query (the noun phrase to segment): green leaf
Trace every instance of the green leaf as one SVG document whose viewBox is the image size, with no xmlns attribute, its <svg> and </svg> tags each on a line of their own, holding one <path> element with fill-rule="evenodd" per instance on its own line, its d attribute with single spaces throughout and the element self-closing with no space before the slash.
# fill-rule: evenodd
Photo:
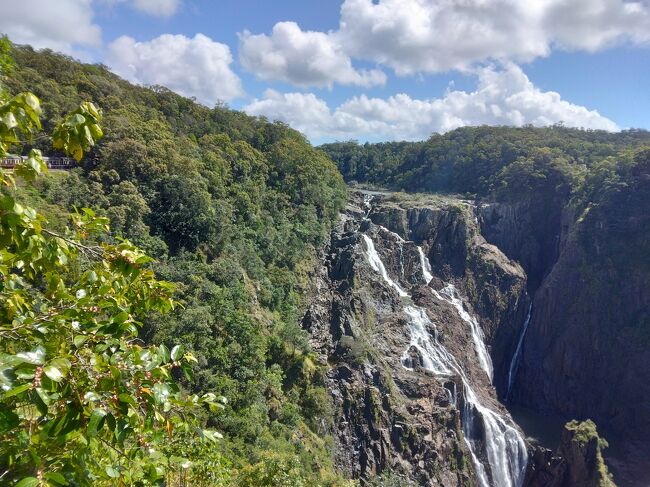
<svg viewBox="0 0 650 487">
<path fill-rule="evenodd" d="M 170 361 L 171 355 L 169 350 L 164 344 L 159 346 L 159 349 L 160 355 L 162 359 L 162 363 L 166 363 Z"/>
<path fill-rule="evenodd" d="M 93 391 L 89 391 L 84 394 L 84 401 L 87 402 L 91 402 L 98 401 L 102 398 L 95 392 Z"/>
<path fill-rule="evenodd" d="M 31 477 L 26 477 L 17 483 L 15 487 L 34 487 L 38 486 L 39 482 L 37 478 Z"/>
<path fill-rule="evenodd" d="M 53 359 L 48 365 L 44 366 L 44 372 L 47 377 L 56 382 L 61 382 L 65 377 L 68 373 L 71 367 L 71 364 L 69 360 L 64 358 Z"/>
<path fill-rule="evenodd" d="M 15 116 L 12 112 L 8 112 L 6 113 L 0 117 L 0 121 L 5 125 L 7 129 L 12 129 L 16 127 L 17 127 L 18 123 L 16 120 Z"/>
<path fill-rule="evenodd" d="M 197 431 L 198 432 L 200 437 L 211 442 L 217 442 L 218 440 L 224 438 L 222 434 L 216 431 L 212 430 L 198 428 Z"/>
<path fill-rule="evenodd" d="M 87 121 L 86 120 L 84 116 L 80 114 L 75 114 L 69 118 L 68 122 L 71 126 L 75 126 L 83 124 Z"/>
<path fill-rule="evenodd" d="M 28 390 L 32 387 L 32 383 L 27 383 L 16 387 L 12 389 L 5 393 L 4 397 L 5 399 L 11 397 L 18 395 Z"/>
<path fill-rule="evenodd" d="M 119 401 L 123 403 L 129 404 L 135 407 L 139 406 L 136 400 L 136 399 L 129 394 L 125 393 L 122 393 L 118 395 L 118 397 Z"/>
<path fill-rule="evenodd" d="M 172 348 L 171 355 L 171 360 L 176 361 L 182 356 L 184 349 L 182 345 L 177 345 Z"/>
<path fill-rule="evenodd" d="M 108 476 L 112 478 L 118 478 L 120 475 L 118 471 L 114 468 L 111 466 L 107 466 L 106 468 L 105 466 L 105 471 Z"/>
<path fill-rule="evenodd" d="M 21 352 L 15 355 L 23 361 L 31 364 L 40 365 L 44 363 L 46 353 L 45 348 L 39 346 L 28 352 Z"/>
<path fill-rule="evenodd" d="M 90 417 L 88 424 L 87 430 L 88 434 L 91 438 L 97 435 L 98 431 L 100 430 L 103 425 L 103 420 L 107 413 L 102 409 L 97 408 L 93 411 Z"/>
<path fill-rule="evenodd" d="M 49 472 L 44 474 L 44 478 L 51 482 L 52 482 L 59 485 L 68 485 L 68 483 L 64 476 L 61 473 L 57 472 Z"/>
<path fill-rule="evenodd" d="M 29 106 L 32 110 L 38 114 L 40 114 L 41 110 L 40 103 L 39 99 L 33 94 L 31 93 L 25 93 L 24 92 L 23 97 L 25 104 Z"/>
<path fill-rule="evenodd" d="M 0 434 L 4 434 L 5 432 L 9 431 L 19 425 L 20 421 L 19 416 L 12 411 L 3 409 L 0 409 Z"/>
</svg>

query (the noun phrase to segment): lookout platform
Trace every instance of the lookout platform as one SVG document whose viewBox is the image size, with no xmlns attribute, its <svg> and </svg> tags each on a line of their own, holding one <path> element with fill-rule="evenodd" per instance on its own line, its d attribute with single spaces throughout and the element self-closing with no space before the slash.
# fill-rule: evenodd
<svg viewBox="0 0 650 487">
<path fill-rule="evenodd" d="M 73 158 L 67 157 L 41 157 L 49 169 L 69 170 L 76 166 L 76 162 Z M 6 169 L 12 169 L 21 162 L 27 159 L 27 156 L 16 156 L 12 155 L 4 158 L 0 159 L 0 167 Z"/>
</svg>

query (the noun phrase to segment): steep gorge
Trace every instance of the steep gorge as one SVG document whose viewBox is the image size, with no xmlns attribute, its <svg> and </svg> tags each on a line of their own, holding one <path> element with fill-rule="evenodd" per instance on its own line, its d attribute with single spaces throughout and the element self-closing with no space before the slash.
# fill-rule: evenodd
<svg viewBox="0 0 650 487">
<path fill-rule="evenodd" d="M 512 377 L 512 386 L 509 395 L 506 383 L 498 384 L 501 396 L 540 413 L 582 419 L 593 418 L 605 433 L 612 446 L 608 462 L 620 485 L 646 487 L 650 481 L 650 371 L 647 366 L 650 361 L 647 332 L 650 292 L 648 265 L 642 257 L 647 242 L 648 204 L 643 199 L 634 204 L 627 200 L 618 202 L 614 212 L 600 206 L 586 208 L 580 215 L 570 206 L 546 221 L 531 220 L 529 211 L 521 205 L 493 204 L 480 205 L 479 214 L 483 234 L 515 260 L 523 263 L 527 271 L 533 269 L 544 277 L 537 286 L 528 288 L 533 295 L 532 312 L 521 344 L 520 359 Z M 539 226 L 546 226 L 545 239 L 554 241 L 545 264 L 527 258 L 545 244 L 531 236 L 527 242 L 521 235 L 545 234 Z"/>
<path fill-rule="evenodd" d="M 522 324 L 530 307 L 524 270 L 481 236 L 477 210 L 471 202 L 451 198 L 396 196 L 384 193 L 354 193 L 322 256 L 315 278 L 317 293 L 302 322 L 322 363 L 329 365 L 327 386 L 334 402 L 331 434 L 336 440 L 337 463 L 349 475 L 363 479 L 396 478 L 410 485 L 438 485 L 521 486 L 547 475 L 555 478 L 549 485 L 563 486 L 563 467 L 547 473 L 552 455 L 530 445 L 499 400 L 490 379 L 506 377 Z"/>
<path fill-rule="evenodd" d="M 562 441 L 564 452 L 572 450 L 565 443 L 573 437 L 561 426 L 570 419 L 593 420 L 611 443 L 604 456 L 619 486 L 646 487 L 650 484 L 650 384 L 648 367 L 650 348 L 650 132 L 639 130 L 610 133 L 551 127 L 545 129 L 476 127 L 459 129 L 418 143 L 357 144 L 353 142 L 329 144 L 322 147 L 335 161 L 348 181 L 405 191 L 459 193 L 472 200 L 479 234 L 519 265 L 525 276 L 527 294 L 518 308 L 516 321 L 511 319 L 494 327 L 492 303 L 484 304 L 470 289 L 462 289 L 484 331 L 494 366 L 494 385 L 498 395 L 529 434 L 551 449 Z M 432 264 L 457 274 L 472 255 L 454 250 L 443 241 L 438 255 L 431 255 Z M 553 468 L 563 462 L 549 451 L 533 457 L 546 464 L 541 470 L 558 478 L 569 474 Z M 546 478 L 540 485 L 553 485 Z"/>
</svg>

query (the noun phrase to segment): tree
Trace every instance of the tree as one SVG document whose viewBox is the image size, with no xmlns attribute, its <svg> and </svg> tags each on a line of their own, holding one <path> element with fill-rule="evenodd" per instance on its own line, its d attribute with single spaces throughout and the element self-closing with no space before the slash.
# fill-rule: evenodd
<svg viewBox="0 0 650 487">
<path fill-rule="evenodd" d="M 32 208 L 22 205 L 17 197 L 17 180 L 31 181 L 47 169 L 38 150 L 32 149 L 28 158 L 12 172 L 0 171 L 0 484 L 24 487 L 67 485 L 143 485 L 156 482 L 165 475 L 165 469 L 189 466 L 186 459 L 165 456 L 160 449 L 175 430 L 187 430 L 201 403 L 217 409 L 220 403 L 213 394 L 184 395 L 173 377 L 175 370 L 190 375 L 189 363 L 195 358 L 181 347 L 143 346 L 137 335 L 141 319 L 151 311 L 168 312 L 173 306 L 173 285 L 157 280 L 147 265 L 153 260 L 126 240 L 115 243 L 95 243 L 100 235 L 109 235 L 108 220 L 85 208 L 72 216 L 72 229 L 62 234 L 48 230 L 45 218 Z M 35 130 L 40 129 L 40 100 L 30 92 L 0 99 L 0 157 L 4 157 L 9 149 L 30 140 Z M 53 131 L 53 145 L 80 160 L 101 136 L 101 112 L 91 103 L 85 102 Z M 198 428 L 204 438 L 215 440 L 218 433 Z M 0 67 L 11 65 L 4 60 Z"/>
</svg>

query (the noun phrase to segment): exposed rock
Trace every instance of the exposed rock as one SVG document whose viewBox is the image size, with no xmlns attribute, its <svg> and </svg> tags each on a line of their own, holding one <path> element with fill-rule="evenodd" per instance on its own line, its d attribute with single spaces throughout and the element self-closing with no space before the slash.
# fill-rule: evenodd
<svg viewBox="0 0 650 487">
<path fill-rule="evenodd" d="M 537 202 L 522 201 L 515 203 L 486 203 L 478 205 L 478 212 L 482 233 L 488 241 L 494 244 L 507 255 L 521 264 L 528 274 L 529 291 L 534 292 L 556 262 L 560 252 L 560 244 L 563 232 L 567 230 L 568 220 L 563 218 L 563 205 L 561 201 L 552 201 L 541 204 Z"/>
<path fill-rule="evenodd" d="M 523 345 L 523 350 L 512 396 L 513 401 L 541 412 L 579 418 L 592 417 L 616 446 L 612 465 L 615 478 L 620 475 L 629 479 L 621 485 L 645 487 L 650 483 L 650 415 L 650 339 L 647 332 L 650 315 L 650 280 L 649 263 L 638 260 L 643 250 L 619 241 L 618 235 L 634 235 L 641 217 L 650 222 L 650 215 L 641 216 L 628 209 L 633 214 L 626 217 L 622 210 L 616 222 L 593 211 L 577 220 L 573 226 L 565 225 L 560 256 L 535 294 L 532 319 Z M 621 457 L 631 459 L 636 455 L 647 460 L 621 461 Z"/>
<path fill-rule="evenodd" d="M 391 277 L 425 310 L 434 328 L 430 329 L 463 367 L 475 391 L 490 408 L 507 418 L 509 413 L 499 404 L 488 377 L 479 365 L 469 326 L 450 303 L 439 300 L 425 283 L 417 245 L 422 247 L 431 261 L 433 278 L 429 286 L 440 290 L 446 282 L 453 282 L 464 298 L 466 309 L 477 317 L 485 333 L 488 344 L 506 350 L 516 338 L 516 334 L 526 305 L 525 276 L 521 268 L 480 236 L 472 207 L 464 202 L 452 199 L 421 202 L 417 204 L 396 201 L 385 195 L 376 199 L 366 221 L 363 216 L 369 209 L 363 205 L 363 195 L 356 192 L 322 256 L 323 265 L 314 277 L 319 290 L 303 320 L 303 325 L 311 334 L 312 345 L 323 364 L 329 364 L 328 385 L 334 407 L 335 453 L 338 465 L 353 478 L 371 479 L 388 472 L 417 485 L 477 486 L 476 474 L 463 434 L 461 413 L 464 403 L 462 381 L 457 376 L 438 377 L 422 368 L 423 357 L 411 344 L 400 295 L 378 276 L 368 263 L 359 230 L 370 235 Z M 496 368 L 503 368 L 504 358 L 493 356 Z M 478 455 L 485 461 L 485 447 L 479 447 Z"/>
<path fill-rule="evenodd" d="M 538 448 L 530 465 L 526 481 L 526 487 L 615 487 L 609 475 L 600 450 L 608 444 L 598 436 L 595 425 L 592 421 L 588 420 L 581 423 L 573 421 L 565 425 L 562 435 L 561 442 L 555 455 L 546 449 Z"/>
</svg>

